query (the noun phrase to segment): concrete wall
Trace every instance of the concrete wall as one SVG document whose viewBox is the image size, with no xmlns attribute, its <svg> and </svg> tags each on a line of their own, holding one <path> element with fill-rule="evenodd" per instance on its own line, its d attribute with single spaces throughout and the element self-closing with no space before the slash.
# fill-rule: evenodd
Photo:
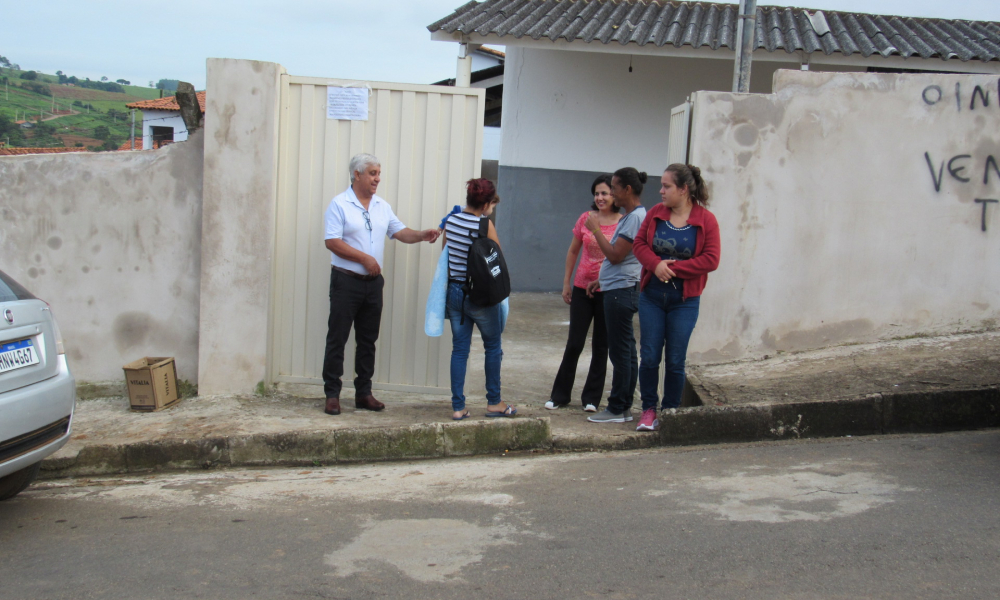
<svg viewBox="0 0 1000 600">
<path fill-rule="evenodd" d="M 209 59 L 207 65 L 207 102 L 205 118 L 204 206 L 202 235 L 203 255 L 201 274 L 199 394 L 251 391 L 266 375 L 275 236 L 275 217 L 280 77 L 285 69 L 274 63 L 226 59 Z"/>
<path fill-rule="evenodd" d="M 52 305 L 64 338 L 70 366 L 79 381 L 122 380 L 121 366 L 144 356 L 176 356 L 179 378 L 194 381 L 198 376 L 198 340 L 203 137 L 197 133 L 189 141 L 148 152 L 81 153 L 0 157 L 0 268 Z"/>
<path fill-rule="evenodd" d="M 497 211 L 497 221 L 515 291 L 552 291 L 561 289 L 565 253 L 569 243 L 569 232 L 580 213 L 590 205 L 589 186 L 598 174 L 630 165 L 647 172 L 652 178 L 644 195 L 648 207 L 658 200 L 658 178 L 665 167 L 670 109 L 683 103 L 696 90 L 731 90 L 733 65 L 729 60 L 680 58 L 576 51 L 529 49 L 508 46 L 505 66 L 503 132 L 500 161 L 500 192 L 503 200 Z M 798 62 L 757 62 L 752 69 L 751 91 L 770 92 L 773 73 L 780 68 L 799 68 Z M 848 70 L 856 67 L 812 65 L 814 69 Z"/>
<path fill-rule="evenodd" d="M 1000 207 L 978 199 L 1000 199 L 1000 140 L 1000 96 L 996 76 L 835 74 L 786 71 L 776 74 L 773 95 L 738 95 L 710 92 L 698 93 L 694 109 L 691 163 L 701 166 L 713 193 L 712 207 L 722 227 L 722 264 L 710 277 L 691 349 L 693 361 L 716 361 L 928 333 L 946 333 L 997 327 L 1000 308 Z"/>
</svg>

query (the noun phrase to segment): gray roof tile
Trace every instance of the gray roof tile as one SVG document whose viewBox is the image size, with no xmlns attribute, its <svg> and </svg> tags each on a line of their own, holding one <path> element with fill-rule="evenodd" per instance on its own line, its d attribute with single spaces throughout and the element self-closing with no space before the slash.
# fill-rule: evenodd
<svg viewBox="0 0 1000 600">
<path fill-rule="evenodd" d="M 506 37 L 591 42 L 683 47 L 734 48 L 738 8 L 731 4 L 661 0 L 485 0 L 469 2 L 427 28 L 433 32 L 476 34 Z M 917 18 L 767 6 L 757 8 L 754 48 L 773 52 L 777 51 L 852 55 L 858 53 L 865 57 L 874 55 L 987 61 L 1000 60 L 1000 24 L 992 22 Z"/>
</svg>

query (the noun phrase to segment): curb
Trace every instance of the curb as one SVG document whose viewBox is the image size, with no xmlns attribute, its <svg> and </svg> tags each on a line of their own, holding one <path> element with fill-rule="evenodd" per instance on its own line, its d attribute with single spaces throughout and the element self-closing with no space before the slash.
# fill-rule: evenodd
<svg viewBox="0 0 1000 600">
<path fill-rule="evenodd" d="M 1000 387 L 992 386 L 985 388 L 873 394 L 861 398 L 816 402 L 776 403 L 682 409 L 672 413 L 666 412 L 660 415 L 659 443 L 667 446 L 843 436 L 904 433 L 928 433 L 981 428 L 1000 427 Z"/>
<path fill-rule="evenodd" d="M 202 469 L 223 467 L 306 466 L 483 455 L 523 450 L 548 450 L 553 447 L 549 417 L 535 417 L 463 423 L 418 424 L 405 427 L 364 428 L 253 434 L 192 440 L 160 440 L 121 445 L 104 445 L 86 446 L 74 457 L 52 458 L 42 461 L 39 477 L 43 479 L 137 473 L 167 470 Z"/>
<path fill-rule="evenodd" d="M 671 446 L 904 433 L 926 433 L 1000 427 L 1000 385 L 983 388 L 878 394 L 843 400 L 684 408 L 661 414 L 658 435 L 648 433 L 584 434 L 553 434 L 548 416 L 460 423 L 417 424 L 404 427 L 381 427 L 252 434 L 196 440 L 160 440 L 121 445 L 84 446 L 76 456 L 42 460 L 40 479 L 138 473 L 169 470 L 273 466 L 308 466 L 485 455 L 508 451 L 547 450 L 562 452 L 619 451 Z"/>
<path fill-rule="evenodd" d="M 554 434 L 552 438 L 552 450 L 558 452 L 622 451 L 631 450 L 637 450 L 663 446 L 659 437 L 648 432 L 642 433 L 636 432 L 634 433 L 623 433 L 609 435 L 593 434 Z"/>
</svg>

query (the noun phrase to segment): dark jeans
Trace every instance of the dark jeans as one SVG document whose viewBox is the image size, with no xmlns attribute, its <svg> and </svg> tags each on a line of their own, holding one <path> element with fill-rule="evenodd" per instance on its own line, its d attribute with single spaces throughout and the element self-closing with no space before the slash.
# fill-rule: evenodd
<svg viewBox="0 0 1000 600">
<path fill-rule="evenodd" d="M 588 297 L 584 288 L 573 286 L 570 309 L 569 336 L 562 360 L 550 394 L 550 399 L 555 405 L 564 406 L 570 403 L 572 390 L 579 358 L 585 346 L 588 331 L 592 320 L 594 324 L 592 340 L 592 356 L 588 373 L 581 397 L 583 405 L 592 404 L 596 407 L 600 405 L 606 375 L 608 354 L 607 337 L 602 292 L 595 293 L 593 298 Z"/>
<path fill-rule="evenodd" d="M 685 383 L 685 366 L 688 344 L 699 315 L 700 297 L 683 299 L 683 285 L 674 286 L 670 283 L 664 283 L 654 280 L 649 283 L 640 295 L 639 308 L 641 339 L 641 365 L 639 369 L 640 393 L 643 410 L 656 409 L 658 404 L 658 385 L 660 360 L 665 348 L 664 371 L 664 394 L 662 400 L 662 409 L 679 408 Z"/>
<path fill-rule="evenodd" d="M 327 398 L 339 397 L 341 392 L 345 346 L 353 326 L 356 341 L 354 386 L 356 397 L 360 398 L 371 393 L 371 383 L 375 367 L 375 343 L 378 339 L 383 302 L 384 278 L 380 276 L 371 281 L 361 281 L 331 268 L 330 297 L 330 312 L 323 369 L 324 390 Z"/>
<path fill-rule="evenodd" d="M 634 333 L 633 318 L 638 309 L 638 298 L 639 294 L 637 286 L 626 288 L 604 291 L 604 307 L 609 357 L 613 368 L 612 385 L 607 410 L 614 414 L 621 414 L 631 408 L 638 378 L 638 358 Z"/>
</svg>

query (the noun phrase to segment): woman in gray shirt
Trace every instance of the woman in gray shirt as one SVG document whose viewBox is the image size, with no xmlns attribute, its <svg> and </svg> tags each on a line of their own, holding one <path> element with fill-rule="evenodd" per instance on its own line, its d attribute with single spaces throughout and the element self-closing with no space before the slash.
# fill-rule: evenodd
<svg viewBox="0 0 1000 600">
<path fill-rule="evenodd" d="M 613 369 L 612 386 L 607 407 L 602 411 L 589 417 L 588 421 L 599 423 L 621 423 L 633 420 L 630 413 L 638 377 L 638 357 L 632 319 L 638 309 L 638 286 L 642 268 L 632 251 L 632 245 L 647 212 L 641 204 L 641 194 L 648 175 L 629 166 L 615 172 L 612 179 L 611 191 L 616 204 L 625 211 L 610 241 L 599 235 L 594 235 L 605 257 L 601 267 L 599 280 L 587 287 L 590 293 L 599 286 L 604 295 L 604 305 L 608 350 Z M 585 223 L 585 227 L 592 232 L 599 233 L 599 224 L 591 216 Z"/>
</svg>

